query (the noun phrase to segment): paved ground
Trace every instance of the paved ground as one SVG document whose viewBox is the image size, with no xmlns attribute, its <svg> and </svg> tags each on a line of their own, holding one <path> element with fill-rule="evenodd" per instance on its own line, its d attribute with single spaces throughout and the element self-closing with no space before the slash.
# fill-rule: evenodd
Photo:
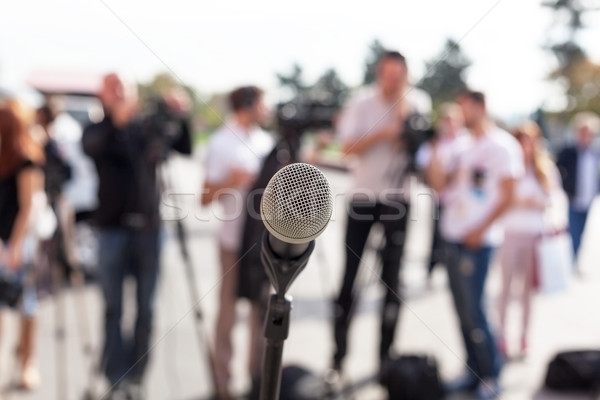
<svg viewBox="0 0 600 400">
<path fill-rule="evenodd" d="M 101 311 L 100 293 L 92 284 L 79 296 L 71 290 L 64 293 L 63 302 L 46 300 L 40 306 L 38 356 L 43 382 L 39 390 L 31 393 L 13 392 L 9 386 L 17 320 L 14 315 L 6 313 L 0 352 L 0 379 L 5 399 L 26 400 L 61 400 L 80 399 L 89 383 L 89 359 L 84 355 L 83 348 L 87 338 L 96 352 L 100 343 Z M 540 391 L 546 364 L 555 352 L 562 349 L 600 347 L 600 312 L 596 306 L 600 299 L 600 273 L 596 262 L 599 252 L 594 240 L 600 233 L 596 224 L 586 232 L 581 263 L 583 274 L 566 293 L 535 297 L 530 355 L 526 360 L 510 362 L 503 372 L 504 399 L 585 399 L 576 395 L 560 396 Z M 146 386 L 149 400 L 186 400 L 206 398 L 210 389 L 204 343 L 200 346 L 196 338 L 186 275 L 172 232 L 172 224 L 167 223 L 167 236 L 158 302 L 156 331 Z M 424 260 L 428 244 L 429 216 L 428 205 L 423 202 L 411 226 L 403 273 L 405 285 L 402 294 L 404 306 L 395 347 L 400 352 L 426 352 L 437 356 L 444 378 L 451 378 L 462 372 L 464 355 L 443 269 L 435 272 L 432 288 L 425 287 Z M 336 291 L 341 274 L 342 235 L 344 223 L 344 201 L 341 196 L 337 201 L 334 218 L 325 233 L 318 239 L 316 251 L 307 267 L 290 290 L 293 300 L 291 332 L 284 349 L 284 363 L 298 363 L 320 374 L 327 368 L 332 350 L 329 301 Z M 200 305 L 205 312 L 204 327 L 211 337 L 216 310 L 216 298 L 219 280 L 214 241 L 216 221 L 209 209 L 199 209 L 197 193 L 202 177 L 198 154 L 195 161 L 175 160 L 173 164 L 178 192 L 183 193 L 185 220 L 202 298 Z M 381 288 L 373 274 L 376 264 L 372 255 L 367 254 L 360 277 L 363 287 L 359 310 L 352 326 L 350 352 L 347 362 L 348 381 L 356 381 L 375 372 L 378 337 L 378 310 Z M 246 304 L 240 304 L 238 321 L 234 334 L 236 350 L 233 372 L 235 390 L 242 394 L 249 384 L 245 374 L 247 333 L 245 328 Z M 66 313 L 66 347 L 64 351 L 56 345 L 54 331 L 59 310 Z M 343 193 L 349 182 L 348 176 L 337 172 L 327 172 L 335 193 Z M 488 290 L 490 311 L 494 311 L 499 278 L 496 267 L 491 273 Z M 355 395 L 356 399 L 377 400 L 385 397 L 381 389 L 371 384 Z M 517 310 L 510 310 L 511 335 L 517 336 L 519 316 Z M 83 314 L 89 322 L 92 335 L 86 335 L 79 323 Z M 131 322 L 132 304 L 127 304 L 126 320 Z M 600 206 L 590 217 L 591 222 L 599 220 Z M 106 386 L 102 384 L 97 388 L 100 395 Z"/>
</svg>

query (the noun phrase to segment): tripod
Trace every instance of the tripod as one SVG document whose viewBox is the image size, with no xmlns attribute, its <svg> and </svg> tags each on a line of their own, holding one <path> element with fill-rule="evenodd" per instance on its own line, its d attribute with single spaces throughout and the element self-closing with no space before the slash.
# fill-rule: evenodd
<svg viewBox="0 0 600 400">
<path fill-rule="evenodd" d="M 196 284 L 197 280 L 196 275 L 187 245 L 187 236 L 185 228 L 181 219 L 176 219 L 175 222 L 176 235 L 187 279 L 188 290 L 193 310 L 194 322 L 194 327 L 199 347 L 201 360 L 208 360 L 211 382 L 216 382 L 216 378 L 214 366 L 214 357 L 210 346 L 208 342 L 208 336 L 205 329 L 204 320 L 204 315 L 200 305 L 201 299 L 200 292 Z M 166 166 L 163 170 L 162 176 L 168 188 L 172 188 L 173 184 L 170 166 Z M 206 355 L 202 350 L 204 347 L 206 351 Z"/>
<path fill-rule="evenodd" d="M 52 291 L 55 297 L 54 313 L 55 325 L 55 346 L 56 374 L 56 398 L 60 400 L 68 398 L 67 390 L 68 384 L 68 379 L 66 335 L 66 313 L 65 292 L 68 282 L 75 292 L 76 299 L 75 303 L 77 324 L 83 338 L 82 345 L 82 351 L 87 361 L 90 380 L 93 376 L 94 370 L 93 349 L 88 318 L 88 310 L 85 299 L 85 278 L 81 269 L 77 268 L 69 255 L 68 244 L 69 238 L 65 228 L 70 216 L 61 200 L 60 196 L 51 196 L 51 205 L 57 217 L 58 222 L 56 230 L 53 236 L 43 244 L 50 274 Z"/>
</svg>

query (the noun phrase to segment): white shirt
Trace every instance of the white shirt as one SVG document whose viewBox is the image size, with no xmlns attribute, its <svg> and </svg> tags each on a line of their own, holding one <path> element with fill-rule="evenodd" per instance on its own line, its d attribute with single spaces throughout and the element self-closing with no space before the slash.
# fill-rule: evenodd
<svg viewBox="0 0 600 400">
<path fill-rule="evenodd" d="M 599 158 L 595 150 L 591 147 L 587 149 L 578 149 L 576 193 L 572 203 L 574 207 L 579 210 L 588 210 L 593 202 L 594 198 L 598 192 L 599 170 Z"/>
<path fill-rule="evenodd" d="M 213 134 L 208 145 L 205 163 L 206 173 L 205 180 L 212 184 L 219 184 L 226 180 L 234 170 L 240 169 L 256 176 L 260 171 L 264 157 L 272 150 L 274 142 L 270 135 L 258 127 L 247 131 L 231 118 L 228 122 Z M 246 213 L 245 208 L 248 187 L 240 187 L 218 193 L 216 198 L 222 206 L 222 210 L 214 210 L 214 214 L 221 222 L 218 234 L 218 243 L 224 248 L 231 251 L 238 251 L 241 245 L 242 231 Z"/>
<path fill-rule="evenodd" d="M 478 139 L 471 135 L 464 135 L 455 140 L 455 145 L 459 148 L 457 169 L 448 189 L 445 194 L 445 207 L 441 217 L 441 232 L 445 239 L 452 242 L 462 242 L 464 237 L 483 223 L 497 206 L 501 198 L 501 182 L 507 178 L 518 179 L 523 175 L 524 169 L 522 151 L 517 141 L 508 132 L 495 127 Z M 497 245 L 502 239 L 502 225 L 496 220 L 484 233 L 483 242 L 487 245 Z"/>
<path fill-rule="evenodd" d="M 350 166 L 355 181 L 351 190 L 353 200 L 361 197 L 357 194 L 362 193 L 378 198 L 392 192 L 402 192 L 407 198 L 409 194 L 401 186 L 400 177 L 407 160 L 403 157 L 397 148 L 387 143 L 378 143 L 363 153 L 356 156 L 354 162 Z M 342 115 L 338 128 L 338 132 L 342 143 L 346 144 L 364 138 L 393 123 L 396 117 L 395 108 L 395 101 L 387 101 L 381 96 L 379 88 L 375 86 L 370 86 L 359 91 L 349 102 Z M 406 98 L 413 108 L 421 113 L 429 113 L 431 103 L 426 101 L 429 97 L 418 89 L 412 88 L 406 94 Z"/>
<path fill-rule="evenodd" d="M 83 151 L 81 143 L 82 129 L 78 122 L 67 113 L 60 113 L 50 127 L 52 137 L 55 139 L 69 164 L 72 168 L 72 176 L 65 184 L 64 189 L 64 193 L 69 202 L 76 211 L 88 211 L 96 208 L 98 201 L 97 191 L 98 185 L 98 179 L 96 169 L 93 162 Z"/>
<path fill-rule="evenodd" d="M 546 230 L 545 209 L 524 208 L 515 206 L 508 210 L 503 219 L 503 224 L 505 231 L 509 232 L 532 233 L 541 233 Z M 516 202 L 528 199 L 534 199 L 538 202 L 550 205 L 550 193 L 544 189 L 535 175 L 534 169 L 528 168 L 522 179 L 519 179 L 515 187 L 514 197 Z"/>
</svg>

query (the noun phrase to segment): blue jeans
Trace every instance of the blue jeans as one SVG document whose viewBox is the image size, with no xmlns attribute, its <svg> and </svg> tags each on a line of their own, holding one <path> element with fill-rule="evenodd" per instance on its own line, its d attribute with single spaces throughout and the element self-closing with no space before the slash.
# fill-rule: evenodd
<svg viewBox="0 0 600 400">
<path fill-rule="evenodd" d="M 571 205 L 569 208 L 569 232 L 571 236 L 573 245 L 574 255 L 577 256 L 586 222 L 588 214 L 588 210 L 580 210 L 573 208 Z"/>
<path fill-rule="evenodd" d="M 467 366 L 470 372 L 476 380 L 499 377 L 501 366 L 500 356 L 486 316 L 484 304 L 484 290 L 492 252 L 492 247 L 483 247 L 473 251 L 461 244 L 447 244 L 446 261 L 450 286 L 457 314 L 460 321 L 460 326 L 467 354 Z"/>
<path fill-rule="evenodd" d="M 99 229 L 99 274 L 105 302 L 105 339 L 102 365 L 107 378 L 113 385 L 125 378 L 130 379 L 141 380 L 148 361 L 148 353 L 153 322 L 154 300 L 156 286 L 159 270 L 160 243 L 158 230 L 150 231 L 137 231 L 115 228 L 117 229 Z M 123 338 L 121 324 L 124 280 L 127 275 L 132 275 L 136 281 L 136 295 L 137 313 L 133 338 Z"/>
</svg>

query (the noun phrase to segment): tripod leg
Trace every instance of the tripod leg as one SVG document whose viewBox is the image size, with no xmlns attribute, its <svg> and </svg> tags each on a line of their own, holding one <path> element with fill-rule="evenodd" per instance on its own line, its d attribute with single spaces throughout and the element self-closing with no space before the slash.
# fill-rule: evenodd
<svg viewBox="0 0 600 400">
<path fill-rule="evenodd" d="M 83 274 L 80 270 L 73 270 L 70 274 L 70 279 L 75 295 L 75 309 L 77 322 L 79 331 L 82 336 L 82 352 L 87 362 L 88 374 L 88 383 L 87 388 L 88 392 L 84 396 L 88 399 L 95 399 L 95 388 L 93 384 L 95 381 L 95 375 L 96 371 L 95 364 L 93 347 L 90 328 L 87 311 L 88 309 L 85 297 L 85 280 Z"/>
<path fill-rule="evenodd" d="M 52 278 L 55 300 L 54 308 L 55 326 L 55 346 L 56 374 L 57 383 L 56 388 L 57 400 L 67 399 L 67 395 L 66 391 L 67 385 L 67 365 L 66 336 L 66 321 L 64 295 L 64 272 L 60 267 L 59 263 L 55 261 L 51 261 Z"/>
</svg>

